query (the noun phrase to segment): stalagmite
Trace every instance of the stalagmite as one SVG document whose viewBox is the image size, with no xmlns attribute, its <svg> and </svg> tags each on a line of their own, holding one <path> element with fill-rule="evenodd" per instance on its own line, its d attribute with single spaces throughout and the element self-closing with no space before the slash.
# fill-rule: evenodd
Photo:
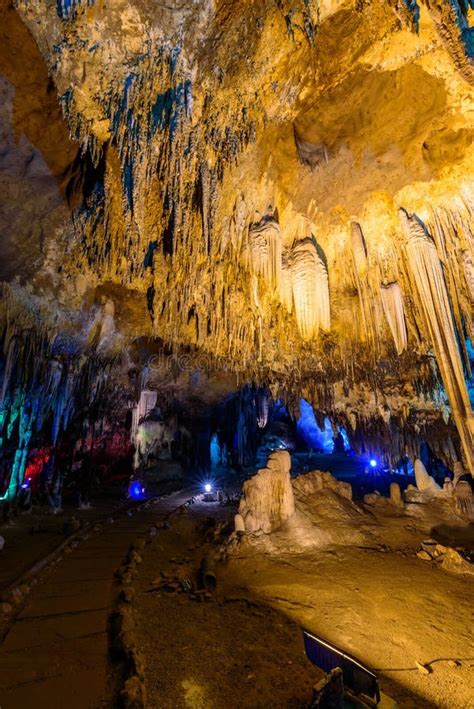
<svg viewBox="0 0 474 709">
<path fill-rule="evenodd" d="M 295 507 L 290 475 L 291 460 L 288 451 L 276 451 L 270 455 L 266 468 L 259 470 L 257 474 L 245 482 L 243 486 L 243 496 L 239 508 L 239 515 L 243 518 L 246 531 L 251 533 L 262 532 L 267 534 L 277 529 L 293 515 Z"/>
<path fill-rule="evenodd" d="M 256 412 L 257 424 L 259 428 L 263 428 L 267 425 L 268 421 L 269 409 L 269 400 L 267 392 L 259 392 L 256 397 Z"/>
<path fill-rule="evenodd" d="M 460 481 L 456 486 L 454 490 L 454 500 L 456 513 L 464 519 L 470 522 L 474 522 L 474 494 L 468 481 Z"/>
<path fill-rule="evenodd" d="M 399 355 L 407 348 L 407 335 L 404 312 L 403 295 L 398 283 L 391 283 L 386 285 L 382 285 L 380 290 L 383 308 Z"/>
<path fill-rule="evenodd" d="M 392 482 L 390 485 L 390 501 L 395 507 L 403 509 L 404 505 L 399 484 L 398 483 Z"/>
<path fill-rule="evenodd" d="M 308 340 L 316 336 L 320 329 L 330 330 L 330 301 L 327 269 L 321 257 L 317 251 L 313 237 L 308 237 L 293 244 L 291 259 L 291 268 L 294 308 L 299 329 L 303 338 Z"/>
<path fill-rule="evenodd" d="M 429 476 L 423 463 L 420 459 L 416 459 L 414 465 L 414 470 L 416 482 L 417 487 L 420 492 L 436 492 L 440 491 L 440 488 L 435 481 L 432 476 Z"/>
<path fill-rule="evenodd" d="M 452 412 L 460 437 L 466 462 L 470 471 L 474 473 L 474 415 L 471 408 L 459 350 L 451 306 L 443 272 L 434 241 L 424 225 L 415 215 L 410 215 L 404 210 L 399 210 L 405 236 L 408 263 L 412 276 L 413 287 L 418 294 L 418 303 L 425 320 L 425 326 L 436 352 L 438 365 L 449 399 Z"/>
</svg>

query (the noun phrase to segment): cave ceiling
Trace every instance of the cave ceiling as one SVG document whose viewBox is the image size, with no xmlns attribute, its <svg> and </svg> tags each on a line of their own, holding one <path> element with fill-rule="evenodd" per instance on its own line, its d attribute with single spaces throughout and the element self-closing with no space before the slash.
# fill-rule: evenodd
<svg viewBox="0 0 474 709">
<path fill-rule="evenodd" d="M 0 253 L 4 322 L 29 318 L 52 337 L 69 339 L 78 351 L 122 357 L 120 378 L 129 367 L 146 368 L 149 385 L 169 387 L 169 368 L 147 366 L 165 353 L 179 355 L 172 379 L 182 391 L 196 386 L 196 397 L 206 388 L 195 380 L 196 367 L 218 397 L 247 381 L 268 385 L 276 396 L 305 397 L 317 407 L 352 421 L 354 416 L 411 419 L 415 428 L 452 425 L 457 447 L 471 470 L 474 428 L 469 389 L 474 288 L 473 99 L 474 68 L 473 7 L 469 0 L 257 0 L 18 0 L 2 8 L 0 20 Z"/>
</svg>

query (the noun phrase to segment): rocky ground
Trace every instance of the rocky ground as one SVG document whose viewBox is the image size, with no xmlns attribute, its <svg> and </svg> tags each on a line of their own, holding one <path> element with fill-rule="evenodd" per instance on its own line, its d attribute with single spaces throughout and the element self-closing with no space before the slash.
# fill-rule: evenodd
<svg viewBox="0 0 474 709">
<path fill-rule="evenodd" d="M 453 576 L 412 556 L 404 556 L 392 551 L 346 548 L 274 559 L 257 555 L 235 560 L 225 572 L 234 584 L 238 579 L 255 595 L 343 649 L 360 658 L 379 673 L 382 689 L 403 708 L 436 707 L 447 709 L 466 709 L 472 706 L 474 694 L 474 650 L 472 630 L 471 581 Z M 427 667 L 426 672 L 419 669 L 417 663 Z"/>
<path fill-rule="evenodd" d="M 430 528 L 429 514 L 409 517 L 398 513 L 369 513 L 372 524 L 363 521 L 372 534 L 359 544 L 327 544 L 288 553 L 284 548 L 285 529 L 269 535 L 246 535 L 238 545 L 232 544 L 225 563 L 216 565 L 217 591 L 195 595 L 194 590 L 199 587 L 198 569 L 203 556 L 222 549 L 221 542 L 231 524 L 235 509 L 223 506 L 197 504 L 182 514 L 147 548 L 141 569 L 138 593 L 135 599 L 139 644 L 145 656 L 147 700 L 148 707 L 281 707 L 306 706 L 319 673 L 304 656 L 300 627 L 307 627 L 378 671 L 384 697 L 382 706 L 416 708 L 468 709 L 474 702 L 474 653 L 471 598 L 472 576 L 449 572 L 416 556 Z"/>
</svg>

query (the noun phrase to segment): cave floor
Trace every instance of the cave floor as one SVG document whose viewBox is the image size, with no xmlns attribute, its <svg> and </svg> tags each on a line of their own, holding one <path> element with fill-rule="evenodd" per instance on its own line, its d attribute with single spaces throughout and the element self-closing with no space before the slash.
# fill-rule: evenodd
<svg viewBox="0 0 474 709">
<path fill-rule="evenodd" d="M 359 659 L 378 672 L 382 689 L 402 707 L 419 708 L 467 709 L 474 706 L 474 646 L 472 604 L 472 580 L 453 575 L 416 558 L 378 550 L 346 548 L 341 547 L 319 552 L 269 558 L 258 554 L 234 560 L 226 572 L 226 581 L 233 584 L 239 582 L 258 598 L 285 613 L 296 622 L 328 640 Z M 430 666 L 431 674 L 422 674 L 417 668 L 416 661 Z"/>
<path fill-rule="evenodd" d="M 382 691 L 404 708 L 470 709 L 474 704 L 474 659 L 472 597 L 472 578 L 453 574 L 416 558 L 417 544 L 426 536 L 423 530 L 407 531 L 403 517 L 379 518 L 381 540 L 392 537 L 392 545 L 336 546 L 293 553 L 270 554 L 263 546 L 246 544 L 216 567 L 217 590 L 208 595 L 180 591 L 181 582 L 189 580 L 195 586 L 201 558 L 220 549 L 232 528 L 235 506 L 199 503 L 169 515 L 190 493 L 176 493 L 148 509 L 119 517 L 114 524 L 104 524 L 46 574 L 35 587 L 0 649 L 0 706 L 4 709 L 21 709 L 25 707 L 82 709 L 114 706 L 117 678 L 109 662 L 107 624 L 116 593 L 114 576 L 131 542 L 156 522 L 167 518 L 169 522 L 146 547 L 135 584 L 136 595 L 131 606 L 137 621 L 137 639 L 146 667 L 147 707 L 205 709 L 306 707 L 321 673 L 305 658 L 300 627 L 307 627 L 378 671 Z M 415 662 L 430 665 L 431 674 L 421 674 Z M 395 704 L 384 700 L 384 708 Z"/>
<path fill-rule="evenodd" d="M 93 505 L 88 509 L 78 509 L 77 505 L 66 504 L 60 514 L 54 515 L 49 507 L 34 508 L 31 512 L 21 514 L 10 522 L 0 527 L 0 533 L 5 539 L 5 545 L 1 555 L 0 576 L 0 589 L 4 589 L 26 572 L 37 562 L 56 549 L 65 539 L 72 519 L 76 520 L 82 526 L 97 522 L 105 515 L 109 515 L 124 505 L 120 500 L 113 501 L 109 498 L 94 500 Z"/>
<path fill-rule="evenodd" d="M 301 628 L 286 615 L 245 591 L 230 584 L 224 590 L 220 589 L 220 565 L 216 569 L 218 581 L 217 590 L 208 596 L 155 587 L 153 582 L 168 581 L 189 581 L 197 587 L 200 563 L 228 530 L 219 528 L 233 518 L 234 508 L 197 503 L 192 509 L 174 517 L 170 529 L 163 531 L 146 551 L 141 565 L 136 608 L 139 640 L 146 664 L 147 706 L 168 709 L 230 709 L 240 707 L 264 708 L 307 707 L 312 693 L 312 687 L 323 675 L 305 658 Z"/>
<path fill-rule="evenodd" d="M 404 538 L 403 548 L 341 547 L 276 557 L 251 547 L 217 567 L 218 587 L 211 600 L 199 602 L 186 592 L 157 590 L 152 581 L 195 579 L 200 559 L 219 541 L 219 526 L 202 524 L 209 515 L 230 523 L 234 509 L 200 505 L 183 515 L 148 548 L 141 568 L 137 606 L 140 642 L 145 655 L 149 707 L 194 707 L 226 709 L 233 707 L 306 707 L 314 683 L 321 677 L 305 657 L 300 628 L 307 627 L 378 671 L 385 707 L 468 709 L 474 705 L 474 651 L 472 629 L 472 579 L 452 574 L 417 559 L 415 540 L 409 549 Z M 415 662 L 430 664 L 431 674 L 421 674 Z M 384 521 L 388 528 L 393 520 Z"/>
<path fill-rule="evenodd" d="M 159 520 L 163 519 L 189 496 L 189 492 L 174 493 L 159 501 L 158 505 L 114 516 L 114 522 L 105 521 L 87 534 L 87 538 L 54 566 L 45 571 L 38 584 L 32 590 L 25 605 L 11 626 L 0 649 L 0 706 L 4 709 L 23 709 L 32 706 L 42 709 L 81 709 L 110 706 L 114 690 L 114 675 L 109 666 L 107 624 L 116 594 L 114 575 L 121 563 L 132 541 Z"/>
</svg>

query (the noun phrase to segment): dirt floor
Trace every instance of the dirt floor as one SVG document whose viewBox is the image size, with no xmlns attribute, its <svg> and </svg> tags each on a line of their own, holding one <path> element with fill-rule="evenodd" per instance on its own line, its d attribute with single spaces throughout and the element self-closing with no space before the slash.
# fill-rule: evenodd
<svg viewBox="0 0 474 709">
<path fill-rule="evenodd" d="M 48 507 L 42 507 L 19 515 L 10 522 L 0 526 L 0 534 L 5 538 L 5 545 L 0 554 L 0 589 L 4 589 L 32 567 L 37 562 L 54 550 L 76 529 L 95 521 L 119 508 L 124 502 L 94 501 L 92 508 L 80 510 L 72 506 L 66 506 L 60 514 L 54 515 Z"/>
<path fill-rule="evenodd" d="M 386 707 L 465 709 L 474 708 L 474 658 L 472 597 L 473 577 L 459 576 L 416 558 L 417 539 L 423 539 L 423 531 L 401 517 L 385 520 L 384 536 L 389 536 L 389 527 L 407 532 L 391 535 L 402 540 L 400 548 L 385 545 L 360 547 L 340 546 L 288 555 L 269 553 L 257 545 L 244 544 L 226 563 L 217 566 L 218 589 L 206 599 L 182 590 L 183 582 L 199 586 L 197 572 L 202 557 L 218 547 L 218 542 L 227 532 L 218 525 L 231 520 L 236 509 L 200 504 L 173 519 L 171 528 L 160 533 L 155 542 L 148 546 L 141 569 L 139 592 L 136 599 L 140 643 L 146 659 L 148 707 L 230 708 L 235 707 L 307 707 L 313 685 L 321 676 L 304 655 L 300 626 L 305 626 L 378 671 Z M 418 670 L 416 662 L 427 666 L 429 675 Z"/>
<path fill-rule="evenodd" d="M 257 709 L 273 707 L 306 707 L 313 685 L 323 675 L 305 658 L 301 630 L 286 616 L 240 589 L 228 588 L 208 594 L 196 594 L 173 589 L 175 583 L 198 585 L 198 570 L 202 559 L 213 546 L 212 539 L 215 528 L 211 520 L 206 519 L 209 507 L 198 505 L 190 512 L 174 516 L 169 530 L 162 531 L 152 546 L 148 547 L 140 571 L 140 586 L 136 605 L 140 646 L 145 655 L 148 706 L 166 709 L 187 708 L 197 709 L 251 707 Z M 227 516 L 228 508 L 213 509 L 218 519 Z"/>
<path fill-rule="evenodd" d="M 293 619 L 360 659 L 379 673 L 382 689 L 402 707 L 442 707 L 446 709 L 468 709 L 474 707 L 474 646 L 472 606 L 472 581 L 454 576 L 416 558 L 406 558 L 391 552 L 386 553 L 360 549 L 340 549 L 288 557 L 263 558 L 259 555 L 235 559 L 226 571 L 226 580 L 236 583 L 237 579 L 259 598 L 284 611 Z M 416 661 L 430 667 L 430 674 L 422 674 L 417 668 Z"/>
</svg>

